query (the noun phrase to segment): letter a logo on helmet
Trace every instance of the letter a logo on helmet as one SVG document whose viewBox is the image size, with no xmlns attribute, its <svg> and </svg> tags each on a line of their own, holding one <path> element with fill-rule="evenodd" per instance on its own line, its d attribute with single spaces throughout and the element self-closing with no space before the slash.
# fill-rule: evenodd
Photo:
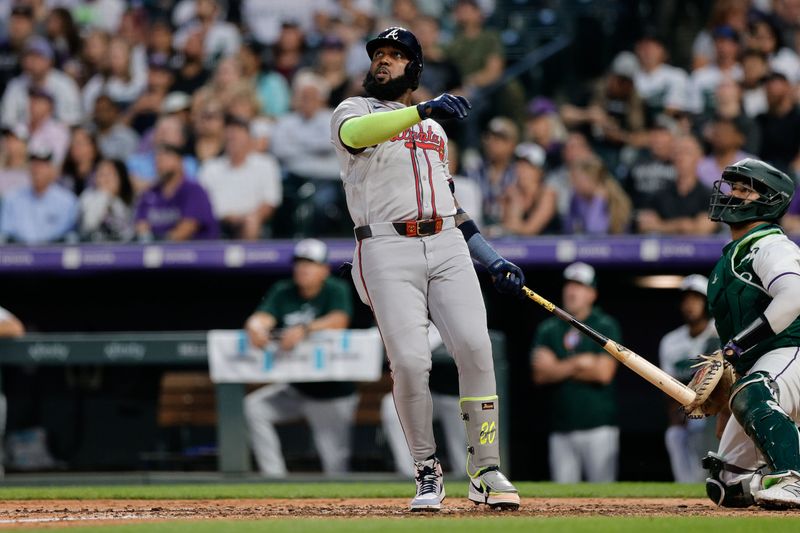
<svg viewBox="0 0 800 533">
<path fill-rule="evenodd" d="M 424 64 L 422 48 L 414 34 L 405 28 L 399 27 L 391 27 L 384 30 L 366 44 L 366 50 L 371 61 L 378 47 L 387 45 L 400 49 L 405 53 L 409 61 L 405 74 L 412 83 L 414 89 L 417 88 Z"/>
</svg>

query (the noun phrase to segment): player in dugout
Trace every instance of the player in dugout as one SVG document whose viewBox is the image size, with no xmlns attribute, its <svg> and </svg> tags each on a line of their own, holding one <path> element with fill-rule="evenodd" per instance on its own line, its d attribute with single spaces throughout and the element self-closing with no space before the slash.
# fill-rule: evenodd
<svg viewBox="0 0 800 533">
<path fill-rule="evenodd" d="M 432 365 L 427 330 L 429 313 L 458 367 L 461 415 L 466 427 L 467 445 L 468 499 L 494 508 L 519 509 L 518 491 L 500 471 L 499 407 L 485 306 L 471 257 L 487 268 L 498 291 L 520 295 L 524 281 L 523 271 L 500 256 L 480 234 L 476 225 L 456 202 L 454 185 L 448 171 L 447 137 L 438 120 L 466 118 L 470 105 L 465 98 L 446 94 L 412 106 L 412 93 L 418 86 L 423 66 L 423 53 L 417 38 L 406 29 L 392 26 L 366 44 L 371 64 L 363 85 L 369 97 L 349 97 L 335 109 L 331 123 L 331 139 L 336 147 L 348 208 L 355 225 L 356 247 L 351 274 L 362 302 L 371 308 L 385 345 L 393 380 L 393 393 L 396 407 L 415 465 L 416 494 L 409 505 L 412 511 L 438 511 L 445 496 L 441 464 L 437 458 L 432 421 L 432 401 L 427 379 Z"/>
<path fill-rule="evenodd" d="M 717 504 L 726 507 L 745 507 L 755 504 L 765 507 L 800 507 L 800 436 L 797 425 L 800 418 L 800 250 L 784 233 L 778 223 L 790 204 L 795 188 L 794 182 L 787 174 L 762 161 L 746 158 L 725 168 L 720 179 L 715 182 L 709 208 L 709 218 L 729 224 L 733 240 L 724 247 L 722 256 L 710 275 L 707 296 L 722 346 L 722 356 L 733 365 L 739 377 L 730 388 L 729 406 L 732 415 L 724 426 L 718 452 L 707 455 L 703 465 L 711 472 L 706 484 L 708 496 Z"/>
</svg>

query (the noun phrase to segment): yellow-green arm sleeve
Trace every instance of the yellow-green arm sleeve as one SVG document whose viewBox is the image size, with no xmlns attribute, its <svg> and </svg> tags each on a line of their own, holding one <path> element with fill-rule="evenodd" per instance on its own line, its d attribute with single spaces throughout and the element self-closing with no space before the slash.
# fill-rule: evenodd
<svg viewBox="0 0 800 533">
<path fill-rule="evenodd" d="M 421 121 L 416 105 L 386 112 L 368 114 L 346 120 L 340 128 L 339 134 L 342 142 L 351 148 L 358 149 L 382 143 L 411 126 Z"/>
</svg>

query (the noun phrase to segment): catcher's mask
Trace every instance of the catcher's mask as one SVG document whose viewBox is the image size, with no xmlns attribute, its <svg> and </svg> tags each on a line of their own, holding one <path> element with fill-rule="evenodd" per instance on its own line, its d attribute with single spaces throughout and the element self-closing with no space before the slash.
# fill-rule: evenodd
<svg viewBox="0 0 800 533">
<path fill-rule="evenodd" d="M 714 182 L 709 208 L 709 218 L 714 221 L 720 221 L 730 224 L 736 224 L 751 221 L 776 221 L 784 215 L 793 197 L 795 186 L 793 180 L 785 173 L 762 161 L 746 158 L 725 168 L 720 179 Z M 739 198 L 733 195 L 733 188 L 743 186 L 758 193 L 758 198 L 750 200 Z"/>
<path fill-rule="evenodd" d="M 366 43 L 366 50 L 371 61 L 375 51 L 379 47 L 385 45 L 390 45 L 401 49 L 407 56 L 409 61 L 405 68 L 405 75 L 408 79 L 411 86 L 412 90 L 416 90 L 418 86 L 424 64 L 422 48 L 414 34 L 406 29 L 401 27 L 391 27 L 384 30 L 371 40 Z"/>
</svg>

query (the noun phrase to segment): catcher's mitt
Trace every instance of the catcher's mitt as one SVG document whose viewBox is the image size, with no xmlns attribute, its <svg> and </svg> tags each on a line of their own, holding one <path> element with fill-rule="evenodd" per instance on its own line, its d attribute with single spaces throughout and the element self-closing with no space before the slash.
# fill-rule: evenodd
<svg viewBox="0 0 800 533">
<path fill-rule="evenodd" d="M 709 355 L 699 355 L 699 361 L 691 368 L 698 368 L 688 385 L 697 395 L 695 401 L 682 408 L 689 418 L 702 418 L 716 415 L 728 404 L 731 387 L 737 378 L 734 368 L 723 356 L 720 349 Z"/>
</svg>

